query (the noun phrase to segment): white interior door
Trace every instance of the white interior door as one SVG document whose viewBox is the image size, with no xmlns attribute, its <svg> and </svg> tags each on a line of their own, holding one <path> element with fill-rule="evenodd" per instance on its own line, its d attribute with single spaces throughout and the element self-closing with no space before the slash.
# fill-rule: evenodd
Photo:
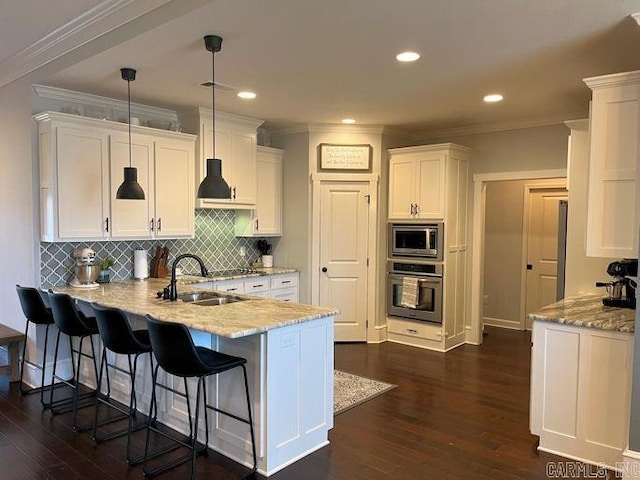
<svg viewBox="0 0 640 480">
<path fill-rule="evenodd" d="M 342 312 L 335 319 L 335 341 L 366 341 L 367 297 L 368 280 L 367 275 L 369 182 L 322 182 L 320 186 L 320 305 L 337 308 Z"/>
<path fill-rule="evenodd" d="M 558 249 L 558 223 L 559 201 L 568 199 L 566 189 L 544 189 L 542 190 L 531 190 L 529 197 L 529 219 L 528 223 L 526 271 L 526 313 L 530 313 L 538 310 L 542 307 L 556 301 Z M 526 321 L 526 327 L 531 328 L 530 321 Z"/>
</svg>

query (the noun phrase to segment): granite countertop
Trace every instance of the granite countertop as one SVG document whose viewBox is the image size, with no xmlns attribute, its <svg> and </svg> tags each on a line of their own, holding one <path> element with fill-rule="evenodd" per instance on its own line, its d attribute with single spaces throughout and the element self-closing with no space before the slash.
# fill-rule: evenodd
<svg viewBox="0 0 640 480">
<path fill-rule="evenodd" d="M 129 313 L 142 316 L 149 314 L 157 319 L 181 323 L 192 329 L 202 331 L 229 338 L 238 338 L 256 334 L 273 329 L 339 314 L 339 310 L 292 302 L 285 302 L 247 295 L 236 295 L 246 300 L 238 302 L 214 306 L 200 306 L 180 301 L 173 302 L 166 300 L 158 299 L 156 293 L 166 287 L 169 280 L 152 278 L 141 281 L 134 280 L 101 284 L 98 288 L 87 289 L 68 286 L 57 286 L 51 287 L 54 292 L 66 293 L 79 300 L 87 302 L 96 302 L 106 306 L 118 308 Z M 183 288 L 178 287 L 178 294 L 196 290 L 208 290 L 197 286 L 185 287 L 195 278 L 202 283 L 203 277 L 180 279 Z M 214 280 L 210 278 L 204 280 Z"/>
<path fill-rule="evenodd" d="M 254 272 L 248 273 L 248 272 L 229 274 L 216 274 L 216 272 L 212 272 L 206 277 L 191 274 L 181 275 L 178 278 L 179 283 L 188 284 L 203 282 L 220 281 L 249 278 L 298 272 L 298 269 L 290 268 L 272 267 L 274 268 L 259 268 Z M 166 282 L 170 281 L 167 277 Z"/>
<path fill-rule="evenodd" d="M 635 325 L 635 310 L 623 308 L 607 307 L 602 304 L 602 296 L 594 294 L 583 294 L 569 297 L 544 307 L 538 311 L 527 315 L 530 320 L 546 321 L 591 328 L 633 333 Z"/>
</svg>

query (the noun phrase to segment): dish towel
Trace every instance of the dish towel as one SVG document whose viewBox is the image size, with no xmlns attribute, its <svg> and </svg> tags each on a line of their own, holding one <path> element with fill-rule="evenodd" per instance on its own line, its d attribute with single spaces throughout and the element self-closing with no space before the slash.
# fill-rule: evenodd
<svg viewBox="0 0 640 480">
<path fill-rule="evenodd" d="M 401 306 L 404 307 L 415 309 L 417 308 L 418 300 L 418 285 L 419 279 L 414 277 L 408 277 L 404 276 L 403 279 L 402 285 Z"/>
</svg>

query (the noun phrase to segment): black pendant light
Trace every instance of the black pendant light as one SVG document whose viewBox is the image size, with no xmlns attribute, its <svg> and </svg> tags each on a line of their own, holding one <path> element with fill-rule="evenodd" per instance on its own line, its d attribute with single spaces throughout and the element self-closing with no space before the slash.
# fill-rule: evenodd
<svg viewBox="0 0 640 480">
<path fill-rule="evenodd" d="M 206 175 L 198 187 L 197 198 L 222 199 L 229 199 L 231 196 L 230 187 L 222 176 L 221 169 L 222 171 L 221 159 L 216 158 L 215 123 L 215 53 L 221 51 L 222 38 L 215 35 L 208 35 L 204 37 L 205 48 L 212 53 L 212 84 L 211 88 L 212 94 L 212 158 L 208 158 L 206 162 Z"/>
<path fill-rule="evenodd" d="M 144 191 L 137 181 L 137 168 L 132 167 L 131 117 L 131 103 L 130 82 L 135 80 L 136 70 L 131 68 L 122 68 L 121 73 L 122 79 L 127 81 L 128 93 L 128 109 L 129 161 L 129 166 L 124 168 L 124 181 L 119 187 L 116 194 L 116 199 L 143 200 L 145 199 Z"/>
</svg>

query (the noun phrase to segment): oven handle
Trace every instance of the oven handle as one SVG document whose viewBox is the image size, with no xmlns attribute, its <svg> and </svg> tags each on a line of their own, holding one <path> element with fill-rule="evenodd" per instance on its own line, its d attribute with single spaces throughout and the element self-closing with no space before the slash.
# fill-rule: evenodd
<svg viewBox="0 0 640 480">
<path fill-rule="evenodd" d="M 420 278 L 418 279 L 418 283 L 442 283 L 442 277 L 433 277 L 429 278 Z"/>
<path fill-rule="evenodd" d="M 407 277 L 418 278 L 419 283 L 420 282 L 437 283 L 442 282 L 442 275 L 433 274 L 411 275 L 393 272 L 388 274 L 390 279 L 395 280 L 399 280 L 401 281 L 403 277 Z"/>
</svg>

